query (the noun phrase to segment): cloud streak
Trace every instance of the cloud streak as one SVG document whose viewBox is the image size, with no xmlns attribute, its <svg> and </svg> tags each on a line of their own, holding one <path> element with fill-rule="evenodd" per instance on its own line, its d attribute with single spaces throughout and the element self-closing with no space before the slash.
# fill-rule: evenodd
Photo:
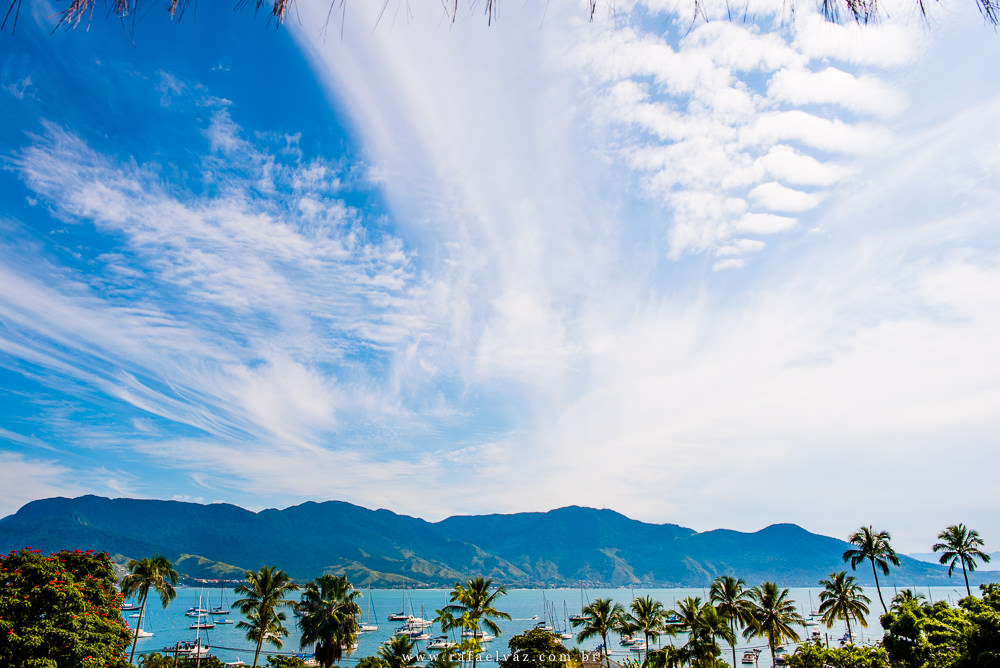
<svg viewBox="0 0 1000 668">
<path fill-rule="evenodd" d="M 75 467 L 95 474 L 67 490 L 106 488 L 105 477 L 141 494 L 227 499 L 253 506 L 333 497 L 434 518 L 458 512 L 536 510 L 573 503 L 607 506 L 650 521 L 746 529 L 786 520 L 838 536 L 872 522 L 915 544 L 958 516 L 987 533 L 995 494 L 986 470 L 940 453 L 949 442 L 987 463 L 997 426 L 998 245 L 991 223 L 999 198 L 997 150 L 978 130 L 997 116 L 1000 91 L 992 82 L 937 97 L 959 47 L 902 19 L 874 30 L 825 24 L 806 6 L 787 18 L 776 2 L 755 7 L 756 22 L 690 22 L 674 13 L 679 3 L 639 2 L 620 4 L 614 18 L 589 24 L 572 2 L 520 8 L 492 27 L 464 15 L 449 29 L 437 7 L 414 8 L 404 21 L 378 20 L 376 7 L 356 6 L 341 41 L 323 37 L 326 3 L 302 3 L 295 38 L 365 159 L 310 155 L 308 134 L 273 134 L 240 121 L 240 101 L 158 68 L 147 84 L 150 103 L 186 125 L 186 163 L 159 156 L 133 157 L 56 118 L 14 150 L 11 167 L 33 204 L 9 220 L 0 273 L 0 360 L 7 371 L 31 382 L 50 425 L 43 439 L 11 425 L 4 434 L 10 460 L 34 483 L 20 495 L 55 491 L 60 474 Z M 48 222 L 61 236 L 87 239 L 76 246 L 38 232 Z M 943 484 L 952 502 L 943 506 L 925 492 Z M 90 461 L 69 463 L 62 451 L 89 452 Z"/>
</svg>

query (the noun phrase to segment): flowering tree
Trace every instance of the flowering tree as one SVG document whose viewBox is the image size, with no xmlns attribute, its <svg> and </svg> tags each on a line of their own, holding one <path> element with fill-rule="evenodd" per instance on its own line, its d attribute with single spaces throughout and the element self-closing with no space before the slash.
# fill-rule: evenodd
<svg viewBox="0 0 1000 668">
<path fill-rule="evenodd" d="M 128 668 L 126 650 L 131 634 L 120 614 L 122 597 L 118 592 L 113 569 L 106 553 L 63 551 L 46 556 L 29 548 L 0 557 L 0 665 L 72 668 Z"/>
</svg>

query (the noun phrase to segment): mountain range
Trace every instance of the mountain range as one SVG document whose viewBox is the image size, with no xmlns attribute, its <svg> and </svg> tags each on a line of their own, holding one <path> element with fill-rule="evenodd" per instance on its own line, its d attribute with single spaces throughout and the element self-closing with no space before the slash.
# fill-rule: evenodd
<svg viewBox="0 0 1000 668">
<path fill-rule="evenodd" d="M 103 550 L 119 561 L 159 554 L 168 557 L 185 577 L 204 579 L 240 579 L 243 573 L 266 564 L 280 567 L 296 579 L 307 580 L 324 573 L 345 574 L 355 586 L 447 587 L 473 575 L 484 575 L 508 586 L 704 586 L 720 575 L 736 575 L 752 585 L 768 579 L 785 586 L 813 586 L 832 572 L 849 569 L 840 556 L 850 545 L 842 540 L 815 534 L 793 524 L 774 524 L 752 534 L 722 529 L 700 533 L 677 525 L 639 522 L 614 511 L 572 506 L 544 512 L 451 517 L 435 523 L 381 509 L 375 511 L 341 501 L 310 502 L 280 510 L 251 511 L 232 505 L 85 496 L 77 498 L 52 498 L 32 502 L 0 521 L 0 548 L 3 552 L 27 546 L 47 552 L 65 548 Z M 888 587 L 950 583 L 946 568 L 900 555 L 901 565 L 880 581 Z M 855 574 L 862 584 L 874 584 L 870 567 L 860 566 Z M 973 573 L 977 582 L 1000 580 L 1000 572 Z"/>
</svg>

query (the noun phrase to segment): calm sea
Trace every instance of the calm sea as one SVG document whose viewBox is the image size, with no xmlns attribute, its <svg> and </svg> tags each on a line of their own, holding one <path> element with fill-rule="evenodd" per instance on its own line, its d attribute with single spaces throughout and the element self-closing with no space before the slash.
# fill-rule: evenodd
<svg viewBox="0 0 1000 668">
<path fill-rule="evenodd" d="M 508 650 L 507 642 L 509 638 L 530 628 L 546 616 L 546 608 L 555 610 L 557 631 L 566 625 L 565 617 L 580 613 L 581 605 L 597 598 L 611 598 L 627 608 L 633 597 L 649 595 L 671 609 L 684 597 L 695 596 L 707 601 L 707 588 L 685 589 L 577 589 L 513 589 L 499 599 L 497 607 L 510 615 L 513 619 L 498 621 L 503 634 L 487 645 L 487 661 L 502 657 Z M 200 589 L 182 587 L 177 589 L 177 598 L 165 609 L 161 608 L 157 599 L 151 595 L 142 628 L 155 635 L 138 640 L 137 654 L 173 648 L 176 641 L 195 641 L 197 634 L 202 644 L 210 647 L 211 653 L 224 661 L 244 660 L 248 665 L 252 662 L 254 647 L 234 625 L 217 625 L 212 629 L 196 632 L 188 627 L 194 622 L 184 612 L 201 601 L 205 609 L 235 600 L 232 590 L 214 588 Z M 362 590 L 361 608 L 379 625 L 379 631 L 360 635 L 358 649 L 342 660 L 340 665 L 351 666 L 360 658 L 376 654 L 380 644 L 388 638 L 401 623 L 386 621 L 389 614 L 401 611 L 432 620 L 436 610 L 448 604 L 449 590 L 419 589 L 409 590 Z M 878 619 L 882 611 L 874 588 L 866 588 L 865 592 L 872 600 L 867 628 L 855 629 L 855 642 L 872 642 L 881 638 L 882 632 Z M 280 649 L 265 645 L 261 657 L 268 653 L 298 653 L 311 656 L 311 648 L 300 649 L 300 635 L 291 614 L 285 627 L 291 632 Z M 819 588 L 791 588 L 790 593 L 804 617 L 819 604 Z M 932 601 L 946 600 L 953 604 L 964 595 L 964 587 L 921 587 L 917 590 Z M 737 662 L 745 648 L 763 648 L 759 665 L 770 665 L 766 644 L 759 638 L 737 644 Z M 820 626 L 803 630 L 803 638 L 817 627 L 834 647 L 846 630 L 839 624 L 830 629 Z M 610 641 L 613 659 L 640 658 L 640 654 L 619 645 L 616 638 Z M 601 642 L 598 638 L 578 644 L 575 639 L 562 641 L 569 647 L 592 649 Z M 882 589 L 887 605 L 895 593 L 892 586 Z M 239 612 L 233 609 L 229 615 L 213 619 L 241 620 Z M 683 645 L 684 638 L 676 637 L 672 642 Z M 432 636 L 441 633 L 436 627 L 429 630 Z M 725 645 L 723 658 L 732 656 Z M 137 619 L 129 616 L 129 622 L 133 627 Z M 661 638 L 660 643 L 669 643 L 671 639 Z"/>
</svg>

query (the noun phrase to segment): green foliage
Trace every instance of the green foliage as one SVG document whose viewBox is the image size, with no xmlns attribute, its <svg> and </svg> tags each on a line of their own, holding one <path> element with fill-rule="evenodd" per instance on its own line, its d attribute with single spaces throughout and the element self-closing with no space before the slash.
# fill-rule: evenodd
<svg viewBox="0 0 1000 668">
<path fill-rule="evenodd" d="M 731 645 L 735 645 L 736 639 L 728 618 L 723 615 L 710 603 L 702 603 L 700 597 L 688 597 L 678 602 L 678 606 L 675 612 L 680 618 L 680 629 L 687 632 L 689 638 L 679 653 L 679 658 L 689 662 L 691 666 L 713 668 L 718 665 L 721 649 L 717 639 L 721 639 Z"/>
<path fill-rule="evenodd" d="M 145 654 L 139 656 L 138 663 L 138 668 L 173 668 L 174 662 L 174 658 L 170 655 L 162 654 L 158 652 L 152 652 Z"/>
<path fill-rule="evenodd" d="M 888 610 L 882 597 L 877 573 L 880 569 L 885 576 L 890 572 L 889 563 L 899 567 L 900 561 L 890 544 L 891 536 L 887 531 L 876 532 L 872 526 L 862 527 L 850 536 L 848 541 L 856 547 L 844 551 L 842 557 L 843 561 L 849 562 L 853 571 L 865 560 L 870 561 L 878 595 L 884 611 Z"/>
<path fill-rule="evenodd" d="M 967 572 L 975 570 L 977 558 L 987 564 L 990 560 L 990 556 L 982 550 L 984 543 L 976 530 L 967 529 L 964 524 L 960 524 L 947 527 L 937 536 L 942 542 L 933 545 L 933 552 L 943 551 L 940 561 L 941 564 L 949 564 L 948 574 L 951 576 L 956 564 L 961 564 L 968 595 L 971 595 Z"/>
<path fill-rule="evenodd" d="M 584 627 L 577 635 L 577 641 L 583 641 L 596 636 L 601 638 L 605 652 L 609 651 L 607 638 L 609 634 L 615 632 L 623 627 L 625 614 L 624 608 L 618 603 L 614 603 L 611 599 L 603 598 L 598 598 L 581 610 L 586 619 L 580 621 L 572 621 L 574 627 L 580 626 Z"/>
<path fill-rule="evenodd" d="M 787 667 L 792 668 L 823 668 L 827 666 L 836 666 L 840 668 L 890 668 L 889 655 L 885 648 L 880 646 L 873 647 L 850 645 L 840 648 L 827 648 L 819 643 L 809 643 L 799 647 L 795 652 L 787 658 Z"/>
<path fill-rule="evenodd" d="M 1000 668 L 1000 584 L 981 585 L 982 598 L 966 597 L 960 601 L 958 607 L 953 607 L 942 601 L 932 605 L 916 600 L 905 600 L 894 604 L 892 611 L 881 617 L 881 624 L 886 631 L 883 644 L 894 667 L 903 668 Z"/>
<path fill-rule="evenodd" d="M 160 554 L 156 556 L 139 560 L 130 560 L 127 564 L 129 574 L 122 579 L 121 588 L 123 595 L 127 598 L 137 596 L 141 601 L 139 616 L 135 628 L 141 630 L 148 596 L 151 589 L 157 593 L 164 608 L 177 596 L 174 587 L 177 583 L 179 576 L 168 559 Z M 132 648 L 129 658 L 130 663 L 134 658 L 138 637 L 137 633 L 132 642 Z"/>
<path fill-rule="evenodd" d="M 409 668 L 418 662 L 415 642 L 406 635 L 396 635 L 391 638 L 387 644 L 381 645 L 378 651 L 378 656 L 388 668 Z"/>
<path fill-rule="evenodd" d="M 733 665 L 736 665 L 736 654 L 735 650 L 737 623 L 742 629 L 754 623 L 753 611 L 754 606 L 750 591 L 745 588 L 745 583 L 742 579 L 731 576 L 721 576 L 712 583 L 709 593 L 709 599 L 719 613 L 729 620 L 730 626 L 733 636 L 730 643 L 732 653 Z"/>
<path fill-rule="evenodd" d="M 464 585 L 456 582 L 450 596 L 450 604 L 438 613 L 438 619 L 444 631 L 460 627 L 474 634 L 462 640 L 457 650 L 461 654 L 472 657 L 472 666 L 475 668 L 478 656 L 482 652 L 481 633 L 488 632 L 496 636 L 501 635 L 501 630 L 492 619 L 511 619 L 509 614 L 496 608 L 495 603 L 502 596 L 506 595 L 506 587 L 500 586 L 491 592 L 492 580 L 481 577 L 469 579 Z"/>
<path fill-rule="evenodd" d="M 756 636 L 766 638 L 772 657 L 776 647 L 786 641 L 797 642 L 800 638 L 794 626 L 804 626 L 805 621 L 799 613 L 790 598 L 788 588 L 780 590 L 774 582 L 766 582 L 752 589 L 750 595 L 754 605 L 751 625 L 744 632 L 745 639 Z"/>
<path fill-rule="evenodd" d="M 124 668 L 129 665 L 125 654 L 131 635 L 120 613 L 122 598 L 115 587 L 116 581 L 108 554 L 76 551 L 62 551 L 46 556 L 24 547 L 20 552 L 13 551 L 0 559 L 0 665 L 39 668 Z"/>
<path fill-rule="evenodd" d="M 521 666 L 532 666 L 536 668 L 562 668 L 570 659 L 570 652 L 556 637 L 553 633 L 539 629 L 530 629 L 524 633 L 511 638 L 508 644 L 510 652 L 500 663 L 500 668 L 517 668 Z"/>
<path fill-rule="evenodd" d="M 262 644 L 266 641 L 273 646 L 280 648 L 283 643 L 281 639 L 289 634 L 283 623 L 286 615 L 277 608 L 294 606 L 294 603 L 286 598 L 289 593 L 299 588 L 285 572 L 274 567 L 262 566 L 258 572 L 249 571 L 245 573 L 246 582 L 235 589 L 235 593 L 244 597 L 233 603 L 247 619 L 236 624 L 238 629 L 245 630 L 247 639 L 256 643 L 256 647 L 253 666 L 256 668 Z"/>
<path fill-rule="evenodd" d="M 826 626 L 830 629 L 837 620 L 844 620 L 847 626 L 849 640 L 853 643 L 853 634 L 851 628 L 851 620 L 861 625 L 867 627 L 866 617 L 870 611 L 867 605 L 870 601 L 854 577 L 847 575 L 846 571 L 831 573 L 829 579 L 821 580 L 820 584 L 826 588 L 819 595 L 820 602 L 819 611 Z"/>
<path fill-rule="evenodd" d="M 685 653 L 679 648 L 672 646 L 666 646 L 661 649 L 651 650 L 643 665 L 647 668 L 678 668 L 686 663 Z"/>
<path fill-rule="evenodd" d="M 186 657 L 179 660 L 177 664 L 177 668 L 224 668 L 224 664 L 218 657 L 212 656 L 202 657 L 199 662 L 198 658 Z"/>
<path fill-rule="evenodd" d="M 650 642 L 656 639 L 662 634 L 669 634 L 673 632 L 672 627 L 666 627 L 665 622 L 667 613 L 661 602 L 655 600 L 649 595 L 633 599 L 630 608 L 630 612 L 623 614 L 622 631 L 630 634 L 642 631 L 645 646 L 644 657 L 648 655 Z"/>
<path fill-rule="evenodd" d="M 314 642 L 316 658 L 326 668 L 331 668 L 333 664 L 340 661 L 345 651 L 349 653 L 356 642 L 359 629 L 358 617 L 362 614 L 357 601 L 361 593 L 354 590 L 347 578 L 342 576 L 325 575 L 308 583 L 297 607 L 301 615 L 298 622 L 302 633 L 300 645 L 303 649 Z"/>
<path fill-rule="evenodd" d="M 268 655 L 266 659 L 266 664 L 268 668 L 305 668 L 305 661 L 300 658 L 292 656 L 280 656 Z M 375 668 L 373 667 L 365 667 L 368 668 Z"/>
<path fill-rule="evenodd" d="M 368 656 L 359 659 L 356 665 L 356 668 L 388 668 L 388 664 L 381 658 L 377 656 Z"/>
</svg>

